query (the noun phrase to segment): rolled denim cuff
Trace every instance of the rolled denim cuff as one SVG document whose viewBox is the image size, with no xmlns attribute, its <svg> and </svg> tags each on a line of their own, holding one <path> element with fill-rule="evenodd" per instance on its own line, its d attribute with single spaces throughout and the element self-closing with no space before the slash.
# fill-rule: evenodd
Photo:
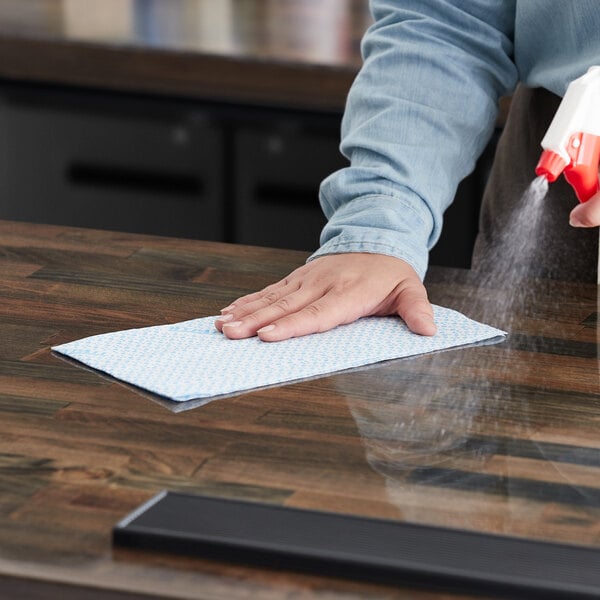
<svg viewBox="0 0 600 600">
<path fill-rule="evenodd" d="M 343 253 L 364 253 L 381 254 L 398 258 L 406 262 L 414 269 L 422 281 L 423 281 L 427 267 L 427 261 L 419 260 L 412 256 L 407 255 L 404 249 L 392 246 L 383 242 L 371 241 L 360 241 L 344 238 L 340 236 L 323 245 L 306 260 L 309 262 L 316 258 L 327 255 Z"/>
<path fill-rule="evenodd" d="M 433 225 L 433 216 L 420 202 L 415 204 L 408 200 L 400 197 L 381 195 L 372 195 L 355 199 L 337 210 L 323 230 L 321 237 L 321 246 L 308 260 L 329 254 L 350 253 L 363 252 L 388 255 L 404 260 L 415 270 L 419 277 L 423 279 L 427 269 L 428 249 L 427 244 Z"/>
</svg>

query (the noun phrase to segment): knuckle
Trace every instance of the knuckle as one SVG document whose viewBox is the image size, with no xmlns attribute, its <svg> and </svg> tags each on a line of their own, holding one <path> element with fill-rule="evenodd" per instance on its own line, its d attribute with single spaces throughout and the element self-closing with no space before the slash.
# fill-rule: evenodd
<svg viewBox="0 0 600 600">
<path fill-rule="evenodd" d="M 303 310 L 306 314 L 312 318 L 317 318 L 317 319 L 322 316 L 323 312 L 323 311 L 322 307 L 318 304 L 315 303 L 307 305 Z"/>
<path fill-rule="evenodd" d="M 262 299 L 264 303 L 264 304 L 268 305 L 273 304 L 278 301 L 279 297 L 279 294 L 275 291 L 270 291 L 264 295 Z"/>
<path fill-rule="evenodd" d="M 286 314 L 290 312 L 291 306 L 289 300 L 286 298 L 281 298 L 275 303 L 273 305 L 274 308 L 283 314 Z"/>
<path fill-rule="evenodd" d="M 327 292 L 335 301 L 339 301 L 346 297 L 349 291 L 346 286 L 342 284 L 330 287 Z"/>
<path fill-rule="evenodd" d="M 243 325 L 247 327 L 249 326 L 252 327 L 258 326 L 260 323 L 259 319 L 256 313 L 250 313 L 246 315 L 245 315 L 243 319 Z"/>
<path fill-rule="evenodd" d="M 413 281 L 409 282 L 405 282 L 398 290 L 400 296 L 403 296 L 412 301 L 418 301 L 426 299 L 426 293 L 425 286 L 419 281 Z"/>
</svg>

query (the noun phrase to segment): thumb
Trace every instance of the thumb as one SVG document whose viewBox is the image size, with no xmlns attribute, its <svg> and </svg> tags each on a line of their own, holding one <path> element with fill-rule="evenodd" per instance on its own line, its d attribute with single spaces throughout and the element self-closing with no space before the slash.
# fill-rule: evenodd
<svg viewBox="0 0 600 600">
<path fill-rule="evenodd" d="M 417 334 L 429 336 L 434 335 L 437 331 L 433 316 L 433 308 L 428 299 L 425 287 L 416 277 L 414 280 L 407 281 L 398 292 L 396 303 L 396 313 L 403 319 L 410 330 Z"/>
</svg>

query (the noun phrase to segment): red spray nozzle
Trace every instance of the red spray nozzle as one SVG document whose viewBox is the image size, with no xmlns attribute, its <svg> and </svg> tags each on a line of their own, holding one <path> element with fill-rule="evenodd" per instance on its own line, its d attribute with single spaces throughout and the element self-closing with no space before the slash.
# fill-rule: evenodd
<svg viewBox="0 0 600 600">
<path fill-rule="evenodd" d="M 565 178 L 573 188 L 580 202 L 585 202 L 600 190 L 599 177 L 600 147 L 600 136 L 580 132 L 572 135 L 569 140 L 567 151 L 570 159 L 568 163 L 557 153 L 551 150 L 544 150 L 535 169 L 536 174 L 545 176 L 550 183 L 554 182 L 563 172 Z"/>
<path fill-rule="evenodd" d="M 564 170 L 568 163 L 558 154 L 550 150 L 544 150 L 541 155 L 535 170 L 536 175 L 541 176 L 545 176 L 549 183 L 554 182 Z"/>
</svg>

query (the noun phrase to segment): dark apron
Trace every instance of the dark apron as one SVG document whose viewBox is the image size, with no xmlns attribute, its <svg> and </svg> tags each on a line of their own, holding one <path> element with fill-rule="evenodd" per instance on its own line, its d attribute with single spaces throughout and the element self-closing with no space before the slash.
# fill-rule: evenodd
<svg viewBox="0 0 600 600">
<path fill-rule="evenodd" d="M 508 220 L 518 218 L 523 211 L 520 205 L 524 194 L 535 176 L 534 170 L 541 152 L 540 143 L 560 103 L 561 98 L 542 88 L 528 88 L 521 85 L 517 89 L 512 100 L 508 119 L 497 148 L 493 166 L 484 195 L 481 213 L 479 234 L 475 247 L 473 262 L 474 269 L 480 267 L 497 252 L 502 252 L 500 231 L 507 227 Z M 570 227 L 568 218 L 570 211 L 578 203 L 573 190 L 562 176 L 550 185 L 539 222 L 536 226 L 534 247 L 524 265 L 518 266 L 525 275 L 557 279 L 583 281 L 597 283 L 599 228 L 584 229 Z"/>
</svg>

